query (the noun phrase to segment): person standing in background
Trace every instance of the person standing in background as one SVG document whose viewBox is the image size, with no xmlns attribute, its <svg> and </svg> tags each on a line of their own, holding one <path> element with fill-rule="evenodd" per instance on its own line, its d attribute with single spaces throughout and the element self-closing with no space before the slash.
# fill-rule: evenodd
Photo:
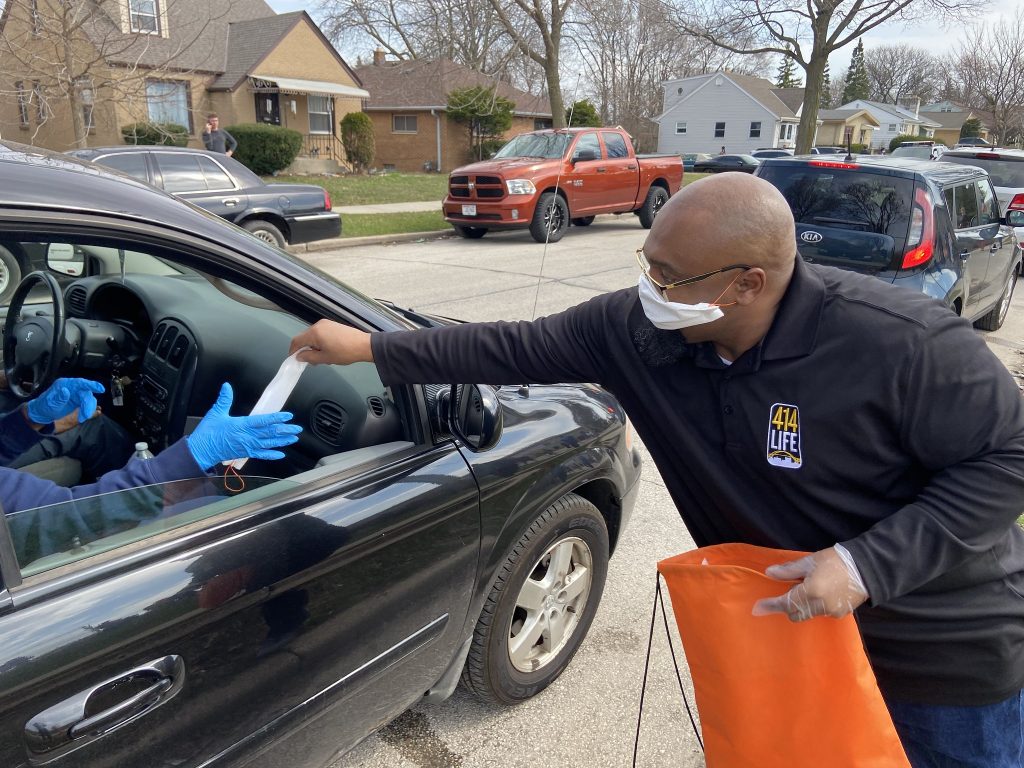
<svg viewBox="0 0 1024 768">
<path fill-rule="evenodd" d="M 219 128 L 219 116 L 215 113 L 210 113 L 207 117 L 207 122 L 202 136 L 204 145 L 206 150 L 225 154 L 229 157 L 232 156 L 234 151 L 237 147 L 237 140 L 226 130 Z"/>
</svg>

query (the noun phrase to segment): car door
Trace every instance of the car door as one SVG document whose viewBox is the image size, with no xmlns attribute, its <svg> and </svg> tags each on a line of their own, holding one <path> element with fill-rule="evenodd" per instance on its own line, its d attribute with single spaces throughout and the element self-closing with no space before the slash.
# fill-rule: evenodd
<svg viewBox="0 0 1024 768">
<path fill-rule="evenodd" d="M 987 254 L 987 265 L 980 292 L 979 310 L 986 310 L 995 304 L 1000 298 L 1013 261 L 1014 243 L 1009 228 L 1001 225 L 998 200 L 990 178 L 978 179 L 977 188 L 979 199 L 979 229 L 978 234 L 981 246 Z"/>
<path fill-rule="evenodd" d="M 603 208 L 610 212 L 630 210 L 637 202 L 639 186 L 639 161 L 631 155 L 625 139 L 619 131 L 601 131 L 601 137 L 605 152 L 605 158 L 607 194 Z"/>
<path fill-rule="evenodd" d="M 303 743 L 303 758 L 294 765 L 319 765 L 407 707 L 443 673 L 463 640 L 480 547 L 479 489 L 461 453 L 451 440 L 436 442 L 424 426 L 428 420 L 424 401 L 412 389 L 386 390 L 372 366 L 317 367 L 299 384 L 321 389 L 327 401 L 346 387 L 379 389 L 374 414 L 364 414 L 371 435 L 377 412 L 394 417 L 399 412 L 409 437 L 324 456 L 316 467 L 280 479 L 250 474 L 241 490 L 236 481 L 216 473 L 0 516 L 0 764 L 6 768 L 42 764 L 91 768 L 172 765 L 282 765 L 262 762 L 258 755 L 275 738 L 300 733 L 304 723 L 330 721 L 328 737 Z M 301 295 L 302 275 L 279 275 L 277 289 L 257 290 L 250 279 L 231 285 L 222 265 L 241 254 L 218 251 L 223 295 L 261 312 L 266 322 L 300 324 L 340 309 L 291 296 L 306 305 L 306 321 L 277 310 L 280 289 Z M 132 265 L 151 248 L 158 231 L 155 224 L 143 236 L 146 246 L 103 233 Z M 161 265 L 173 263 L 168 254 L 188 251 L 195 257 L 195 243 L 184 235 L 162 240 Z M 245 374 L 235 365 L 212 373 L 236 383 L 242 392 Z M 69 536 L 70 521 L 86 521 L 92 536 Z M 295 406 L 296 418 L 308 431 L 319 429 Z M 252 306 L 253 293 L 275 305 L 262 309 Z M 122 284 L 115 254 L 113 284 Z M 71 243 L 75 228 L 60 236 Z"/>
<path fill-rule="evenodd" d="M 945 188 L 944 195 L 955 233 L 957 252 L 960 258 L 962 278 L 965 286 L 965 301 L 962 313 L 965 317 L 973 317 L 976 313 L 982 298 L 982 292 L 989 259 L 989 245 L 984 242 L 979 221 L 977 182 L 970 181 Z"/>
<path fill-rule="evenodd" d="M 229 221 L 235 222 L 248 208 L 248 197 L 243 189 L 238 188 L 234 180 L 221 166 L 208 156 L 197 153 L 175 152 L 153 152 L 160 183 L 163 189 Z"/>
<path fill-rule="evenodd" d="M 604 206 L 608 193 L 608 182 L 607 167 L 597 131 L 579 133 L 570 158 L 576 158 L 583 152 L 592 152 L 596 158 L 592 160 L 573 160 L 572 170 L 565 181 L 571 188 L 571 216 L 575 218 L 596 214 Z"/>
</svg>

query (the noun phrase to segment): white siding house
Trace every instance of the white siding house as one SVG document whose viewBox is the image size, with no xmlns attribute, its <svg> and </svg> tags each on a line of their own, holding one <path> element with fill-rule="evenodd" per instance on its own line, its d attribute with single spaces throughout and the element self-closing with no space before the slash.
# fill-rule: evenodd
<svg viewBox="0 0 1024 768">
<path fill-rule="evenodd" d="M 919 135 L 922 139 L 933 138 L 936 129 L 941 128 L 941 124 L 921 114 L 898 105 L 888 104 L 867 100 L 855 100 L 841 106 L 839 110 L 861 109 L 866 110 L 878 122 L 880 127 L 875 132 L 872 139 L 872 147 L 887 149 L 891 140 L 898 135 Z"/>
<path fill-rule="evenodd" d="M 664 111 L 656 120 L 659 125 L 659 152 L 682 154 L 700 152 L 718 154 L 723 146 L 729 154 L 748 153 L 763 147 L 794 147 L 799 115 L 782 100 L 771 82 L 760 78 L 738 75 L 727 71 L 664 82 Z"/>
</svg>

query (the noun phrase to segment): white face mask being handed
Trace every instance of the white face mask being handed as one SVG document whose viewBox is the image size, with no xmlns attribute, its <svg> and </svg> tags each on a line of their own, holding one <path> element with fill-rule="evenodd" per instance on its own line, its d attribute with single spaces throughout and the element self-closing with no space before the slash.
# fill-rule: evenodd
<svg viewBox="0 0 1024 768">
<path fill-rule="evenodd" d="M 667 330 L 678 330 L 712 322 L 725 316 L 717 302 L 731 286 L 732 282 L 713 303 L 684 304 L 667 300 L 645 275 L 641 274 L 639 281 L 639 296 L 646 316 L 656 327 Z"/>
</svg>

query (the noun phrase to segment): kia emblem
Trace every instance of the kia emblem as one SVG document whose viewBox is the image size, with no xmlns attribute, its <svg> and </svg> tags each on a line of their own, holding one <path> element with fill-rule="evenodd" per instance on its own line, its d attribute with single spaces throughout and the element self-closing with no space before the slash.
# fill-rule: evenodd
<svg viewBox="0 0 1024 768">
<path fill-rule="evenodd" d="M 800 239 L 804 242 L 811 244 L 815 244 L 820 242 L 823 240 L 823 236 L 819 232 L 813 231 L 805 231 L 800 234 Z"/>
</svg>

